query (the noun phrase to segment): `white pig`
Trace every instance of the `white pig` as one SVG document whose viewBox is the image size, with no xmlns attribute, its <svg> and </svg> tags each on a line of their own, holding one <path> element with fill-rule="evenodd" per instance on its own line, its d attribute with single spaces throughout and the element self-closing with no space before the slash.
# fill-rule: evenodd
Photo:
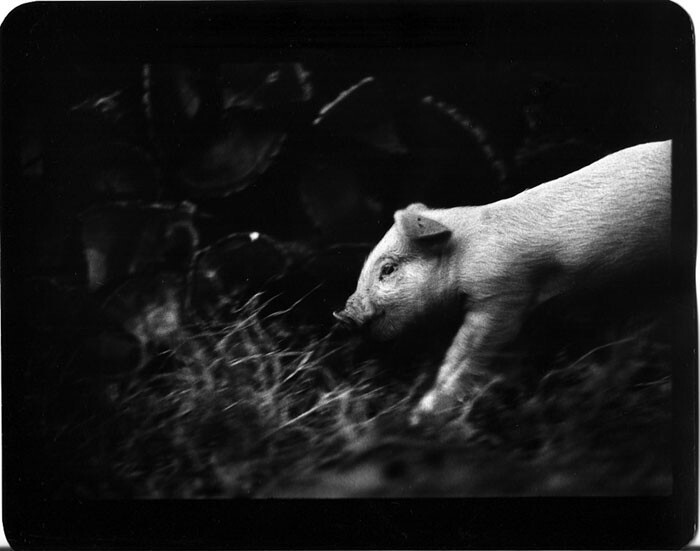
<svg viewBox="0 0 700 551">
<path fill-rule="evenodd" d="M 560 293 L 592 289 L 606 281 L 644 270 L 650 261 L 664 262 L 670 251 L 671 141 L 642 144 L 621 150 L 575 172 L 523 192 L 511 198 L 483 206 L 432 209 L 417 203 L 395 213 L 395 222 L 368 257 L 360 275 L 356 291 L 349 297 L 344 310 L 333 315 L 347 325 L 363 326 L 376 339 L 387 341 L 435 312 L 460 307 L 461 325 L 441 364 L 435 382 L 413 411 L 411 423 L 441 419 L 459 406 L 466 407 L 490 377 L 487 369 L 498 349 L 516 336 L 531 308 Z"/>
</svg>

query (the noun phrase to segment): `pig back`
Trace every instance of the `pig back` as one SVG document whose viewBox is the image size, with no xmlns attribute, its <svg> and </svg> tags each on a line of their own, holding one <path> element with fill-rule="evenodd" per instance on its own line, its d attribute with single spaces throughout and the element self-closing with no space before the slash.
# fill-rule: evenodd
<svg viewBox="0 0 700 551">
<path fill-rule="evenodd" d="M 525 219 L 530 231 L 525 231 L 534 242 L 546 245 L 563 271 L 579 278 L 605 279 L 667 262 L 670 254 L 671 170 L 671 141 L 639 145 L 614 153 L 580 170 L 524 193 L 514 198 L 529 216 Z"/>
</svg>

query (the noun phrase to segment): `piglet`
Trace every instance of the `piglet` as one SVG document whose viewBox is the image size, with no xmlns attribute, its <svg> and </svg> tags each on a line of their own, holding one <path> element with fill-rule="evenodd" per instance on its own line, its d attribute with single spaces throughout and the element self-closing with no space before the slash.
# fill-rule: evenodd
<svg viewBox="0 0 700 551">
<path fill-rule="evenodd" d="M 362 269 L 356 290 L 336 317 L 343 324 L 363 328 L 375 339 L 388 340 L 443 311 L 458 308 L 461 324 L 440 365 L 435 383 L 414 409 L 409 422 L 438 421 L 467 406 L 491 378 L 489 367 L 500 348 L 517 336 L 528 313 L 540 303 L 559 294 L 592 290 L 608 281 L 626 276 L 633 277 L 651 262 L 664 262 L 670 250 L 671 141 L 641 144 L 613 153 L 575 172 L 523 192 L 510 198 L 483 206 L 431 209 L 420 203 L 395 212 L 395 222 L 368 257 Z"/>
</svg>

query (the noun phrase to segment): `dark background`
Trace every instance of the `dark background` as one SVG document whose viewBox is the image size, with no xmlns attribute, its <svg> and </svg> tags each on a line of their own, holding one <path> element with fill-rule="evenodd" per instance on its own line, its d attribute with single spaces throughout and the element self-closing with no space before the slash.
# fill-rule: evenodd
<svg viewBox="0 0 700 551">
<path fill-rule="evenodd" d="M 434 206 L 488 202 L 574 170 L 609 152 L 644 141 L 674 138 L 674 244 L 680 269 L 677 284 L 690 288 L 694 233 L 694 127 L 691 38 L 687 20 L 678 9 L 667 3 L 573 4 L 500 3 L 449 5 L 199 5 L 36 5 L 16 11 L 3 25 L 3 405 L 6 504 L 17 503 L 10 515 L 24 513 L 44 497 L 42 472 L 51 469 L 31 433 L 36 416 L 22 400 L 27 380 L 20 375 L 37 356 L 36 319 L 46 315 L 45 288 L 35 284 L 36 275 L 57 278 L 78 286 L 88 284 L 73 220 L 87 207 L 107 200 L 190 201 L 209 216 L 197 222 L 203 247 L 233 232 L 261 232 L 276 242 L 295 241 L 316 251 L 337 244 L 371 243 L 384 233 L 395 209 L 418 199 Z M 291 106 L 274 94 L 263 97 L 263 113 L 238 112 L 234 121 L 254 133 L 284 132 L 288 138 L 272 164 L 233 192 L 187 187 L 181 175 L 201 159 L 190 152 L 209 140 L 207 122 L 222 120 L 223 112 L 204 103 L 197 120 L 150 134 L 137 96 L 128 100 L 129 90 L 138 88 L 144 62 L 160 67 L 184 66 L 202 71 L 201 84 L 223 63 L 302 64 L 310 74 L 314 97 Z M 562 524 L 536 524 L 535 547 L 565 544 L 567 522 L 589 527 L 606 513 L 621 514 L 620 525 L 635 518 L 636 535 L 577 532 L 579 545 L 656 546 L 676 539 L 688 525 L 677 508 L 690 494 L 676 494 L 676 500 L 643 500 L 627 503 L 576 501 L 571 509 L 545 504 L 539 511 Z M 327 530 L 299 532 L 299 546 L 313 540 L 328 546 L 335 536 L 361 546 L 410 546 L 433 533 L 421 530 L 441 509 L 427 506 L 383 503 L 367 518 L 367 509 L 336 510 Z M 89 161 L 94 145 L 132 143 L 153 153 L 146 169 L 130 158 L 147 185 L 118 197 L 81 185 L 74 175 L 83 168 L 83 182 L 94 181 Z M 476 536 L 444 530 L 459 542 L 480 546 L 520 540 L 528 531 L 517 522 L 494 538 L 486 520 L 503 524 L 522 504 L 488 502 L 484 523 L 464 520 Z M 374 76 L 370 95 L 336 124 L 311 124 L 322 107 L 365 76 Z M 124 90 L 121 122 L 113 124 L 90 112 L 83 119 L 70 114 L 70 107 L 117 89 Z M 420 103 L 426 95 L 441 99 L 487 132 L 485 143 L 456 127 L 442 111 Z M 309 315 L 321 317 L 335 307 L 354 282 L 353 269 L 341 274 Z M 352 197 L 370 198 L 369 205 L 343 214 L 322 185 L 344 181 Z M 406 153 L 396 155 L 356 120 L 367 116 L 370 130 L 389 120 Z M 272 539 L 256 539 L 234 527 L 223 528 L 243 546 L 275 547 L 287 534 L 288 515 Z M 173 521 L 136 526 L 163 546 L 182 545 L 197 532 L 157 539 Z M 695 336 L 685 318 L 678 320 L 677 367 L 688 364 L 687 340 Z M 674 414 L 687 413 L 695 384 L 674 385 Z M 101 532 L 115 534 L 114 545 L 135 535 L 97 525 L 94 518 L 84 526 L 86 540 Z M 50 529 L 16 532 L 16 537 L 35 542 L 58 533 L 55 525 Z M 693 443 L 692 428 L 679 422 L 675 442 Z M 505 163 L 505 177 L 500 177 L 485 144 Z M 679 459 L 675 480 L 682 482 L 690 467 Z M 258 506 L 234 511 L 259 520 Z M 366 530 L 355 531 L 348 519 L 361 517 Z M 39 173 L 30 163 L 35 153 L 44 159 Z M 283 257 L 296 259 L 294 247 L 284 247 Z M 303 198 L 318 201 L 316 211 L 305 207 Z M 162 260 L 181 266 L 177 245 L 174 257 Z M 52 332 L 60 323 L 40 318 Z M 164 103 L 176 93 L 165 84 Z M 185 146 L 167 141 L 175 133 Z M 296 94 L 299 87 L 290 85 L 283 93 Z M 359 260 L 340 259 L 341 267 Z M 54 315 L 67 311 L 62 302 Z"/>
</svg>

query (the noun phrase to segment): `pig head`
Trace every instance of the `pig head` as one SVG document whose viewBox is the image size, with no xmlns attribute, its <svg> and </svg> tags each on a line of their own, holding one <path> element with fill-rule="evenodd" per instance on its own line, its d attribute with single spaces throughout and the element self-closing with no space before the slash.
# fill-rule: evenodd
<svg viewBox="0 0 700 551">
<path fill-rule="evenodd" d="M 395 223 L 369 255 L 360 274 L 356 290 L 347 301 L 344 309 L 334 313 L 335 318 L 346 326 L 363 329 L 373 338 L 380 341 L 393 339 L 408 328 L 417 324 L 436 310 L 445 311 L 454 298 L 454 272 L 452 261 L 451 229 L 423 215 L 427 207 L 421 204 L 415 204 L 395 213 Z"/>
</svg>

